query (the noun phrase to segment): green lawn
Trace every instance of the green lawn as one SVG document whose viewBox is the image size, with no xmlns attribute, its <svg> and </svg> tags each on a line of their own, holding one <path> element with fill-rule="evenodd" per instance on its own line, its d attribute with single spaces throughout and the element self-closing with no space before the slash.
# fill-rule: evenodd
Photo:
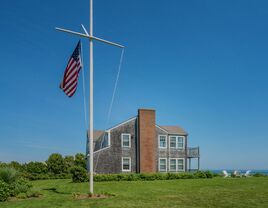
<svg viewBox="0 0 268 208">
<path fill-rule="evenodd" d="M 221 178 L 207 179 L 190 179 L 162 181 L 153 181 L 113 182 L 101 182 L 95 183 L 95 188 L 96 192 L 103 192 L 105 191 L 116 195 L 114 197 L 106 199 L 76 200 L 71 197 L 73 192 L 87 193 L 89 183 L 75 184 L 68 180 L 46 180 L 33 182 L 34 187 L 39 187 L 42 189 L 43 197 L 38 199 L 30 199 L 26 200 L 0 203 L 1 208 L 23 207 L 28 208 L 54 208 L 58 207 L 71 208 L 77 207 L 81 208 L 86 207 L 144 207 L 160 208 L 169 207 L 169 208 L 176 207 L 184 208 L 185 207 L 218 207 L 216 208 L 225 207 L 250 207 L 268 207 L 268 177 L 264 178 L 253 178 L 231 178 L 225 179 Z M 56 190 L 50 190 L 56 187 Z"/>
</svg>

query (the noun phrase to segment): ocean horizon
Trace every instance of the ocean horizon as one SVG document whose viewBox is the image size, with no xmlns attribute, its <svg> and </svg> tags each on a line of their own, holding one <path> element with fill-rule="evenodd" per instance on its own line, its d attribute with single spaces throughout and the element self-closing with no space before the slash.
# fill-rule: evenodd
<svg viewBox="0 0 268 208">
<path fill-rule="evenodd" d="M 240 171 L 238 172 L 242 174 L 247 173 L 245 172 L 249 170 L 252 172 L 250 172 L 251 174 L 260 173 L 266 175 L 268 175 L 268 170 L 252 169 L 203 169 L 205 170 L 203 171 L 208 170 L 214 173 L 222 173 L 223 170 L 225 170 L 229 173 L 233 173 L 235 171 Z"/>
</svg>

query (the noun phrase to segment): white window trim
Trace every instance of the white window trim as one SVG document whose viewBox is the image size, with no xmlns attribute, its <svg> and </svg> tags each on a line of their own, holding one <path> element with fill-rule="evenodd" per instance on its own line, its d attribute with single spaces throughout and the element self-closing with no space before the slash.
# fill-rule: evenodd
<svg viewBox="0 0 268 208">
<path fill-rule="evenodd" d="M 172 149 L 181 149 L 181 150 L 185 149 L 185 136 L 174 135 L 170 135 L 169 138 L 169 148 Z M 176 146 L 175 148 L 170 146 L 171 143 L 170 140 L 171 137 L 176 137 Z M 178 147 L 178 139 L 177 138 L 179 137 L 183 138 L 183 147 L 181 148 L 182 147 Z"/>
<path fill-rule="evenodd" d="M 159 135 L 158 138 L 158 147 L 161 149 L 167 149 L 168 144 L 167 143 L 167 135 Z M 161 147 L 160 144 L 160 137 L 165 137 L 165 139 L 166 147 Z"/>
<path fill-rule="evenodd" d="M 159 172 L 167 172 L 167 158 L 159 158 L 158 164 L 158 168 Z M 161 159 L 165 160 L 166 166 L 166 167 L 165 171 L 160 170 L 160 161 Z"/>
<path fill-rule="evenodd" d="M 121 147 L 126 148 L 131 148 L 131 134 L 126 133 L 122 133 L 121 136 Z M 123 146 L 123 136 L 125 136 L 125 135 L 129 136 L 129 146 Z"/>
<path fill-rule="evenodd" d="M 171 165 L 170 160 L 175 160 L 176 162 L 176 166 L 175 170 L 176 168 L 175 172 L 185 172 L 185 158 L 169 158 L 169 172 L 171 172 L 170 167 L 170 163 Z M 178 160 L 183 160 L 183 169 L 180 169 L 179 171 L 178 166 Z M 173 170 L 172 172 L 174 172 Z"/>
<path fill-rule="evenodd" d="M 122 157 L 121 163 L 122 163 L 121 167 L 122 165 L 122 172 L 130 172 L 131 170 L 131 157 Z M 128 170 L 124 169 L 123 168 L 123 160 L 125 159 L 129 159 L 129 169 Z"/>
<path fill-rule="evenodd" d="M 109 130 L 108 132 L 107 130 L 108 136 L 108 147 L 112 146 L 111 145 L 111 140 L 110 135 L 111 135 Z"/>
<path fill-rule="evenodd" d="M 173 172 L 177 172 L 177 158 L 169 158 L 169 172 Z M 171 171 L 170 165 L 171 167 L 171 160 L 175 160 L 175 171 L 171 170 L 173 171 Z"/>
<path fill-rule="evenodd" d="M 177 158 L 176 162 L 176 166 L 177 172 L 185 172 L 185 158 Z M 177 161 L 179 160 L 183 160 L 183 169 L 178 170 L 177 167 L 178 169 L 178 162 Z"/>
</svg>

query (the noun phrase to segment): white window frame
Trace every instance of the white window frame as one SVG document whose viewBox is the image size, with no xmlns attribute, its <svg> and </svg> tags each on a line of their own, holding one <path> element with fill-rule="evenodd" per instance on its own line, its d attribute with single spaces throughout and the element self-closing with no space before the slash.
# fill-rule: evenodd
<svg viewBox="0 0 268 208">
<path fill-rule="evenodd" d="M 174 135 L 170 135 L 169 138 L 169 148 L 172 149 L 185 149 L 185 136 Z M 176 147 L 175 148 L 170 146 L 171 143 L 170 140 L 171 137 L 176 137 Z M 178 147 L 178 138 L 182 138 L 183 140 L 183 147 L 181 148 L 182 147 Z"/>
<path fill-rule="evenodd" d="M 185 158 L 177 158 L 176 162 L 176 166 L 177 172 L 184 172 L 185 170 Z M 179 171 L 178 166 L 178 160 L 182 160 L 183 162 L 183 169 L 180 169 Z"/>
<path fill-rule="evenodd" d="M 127 133 L 122 133 L 121 136 L 121 147 L 126 148 L 131 148 L 131 134 Z M 123 136 L 129 136 L 129 146 L 123 146 Z"/>
<path fill-rule="evenodd" d="M 167 172 L 167 158 L 159 158 L 158 164 L 158 168 L 159 172 Z M 160 160 L 165 160 L 166 165 L 166 169 L 164 171 L 160 169 Z"/>
<path fill-rule="evenodd" d="M 185 172 L 185 158 L 169 158 L 169 172 L 180 172 Z M 171 165 L 170 161 L 173 160 L 177 161 L 176 162 L 176 166 L 175 171 L 171 170 L 173 171 L 170 170 L 170 163 Z M 183 169 L 178 169 L 178 160 L 183 160 Z"/>
<path fill-rule="evenodd" d="M 122 172 L 130 172 L 131 170 L 131 157 L 122 157 L 121 161 L 122 165 L 121 164 L 122 168 Z M 123 161 L 124 159 L 128 159 L 129 161 L 129 169 L 124 169 L 123 165 Z"/>
<path fill-rule="evenodd" d="M 177 172 L 177 158 L 169 158 L 169 172 L 173 172 Z M 175 160 L 175 170 L 173 170 L 171 171 L 171 167 L 170 169 L 171 165 L 171 160 Z"/>
<path fill-rule="evenodd" d="M 158 147 L 161 149 L 167 149 L 168 144 L 167 143 L 167 135 L 159 135 L 158 138 Z M 165 141 L 166 145 L 165 147 L 161 147 L 160 144 L 160 137 L 165 137 Z"/>
</svg>

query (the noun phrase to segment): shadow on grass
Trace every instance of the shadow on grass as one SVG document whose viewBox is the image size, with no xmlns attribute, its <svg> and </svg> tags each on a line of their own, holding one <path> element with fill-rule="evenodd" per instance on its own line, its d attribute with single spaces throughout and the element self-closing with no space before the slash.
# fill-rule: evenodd
<svg viewBox="0 0 268 208">
<path fill-rule="evenodd" d="M 57 190 L 57 188 L 53 188 L 55 187 L 51 188 L 45 188 L 41 190 L 43 190 L 53 192 L 53 193 L 67 195 L 68 193 L 68 195 L 72 193 L 66 192 L 62 192 Z"/>
</svg>

